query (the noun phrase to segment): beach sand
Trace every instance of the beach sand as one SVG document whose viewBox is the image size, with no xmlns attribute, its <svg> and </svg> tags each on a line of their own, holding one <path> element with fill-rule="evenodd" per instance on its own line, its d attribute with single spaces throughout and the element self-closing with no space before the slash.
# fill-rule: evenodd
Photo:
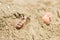
<svg viewBox="0 0 60 40">
<path fill-rule="evenodd" d="M 0 40 L 60 40 L 60 0 L 0 0 Z M 18 12 L 20 14 L 24 14 L 27 18 L 28 16 L 30 20 L 26 21 L 26 22 L 22 28 L 18 30 L 17 28 L 16 30 L 16 25 L 21 19 L 21 17 L 16 13 Z M 46 23 L 45 24 L 42 18 L 44 16 L 45 12 L 51 12 L 53 16 L 52 17 L 51 22 L 48 26 Z M 16 14 L 16 16 L 13 15 Z M 19 17 L 16 17 L 17 16 Z"/>
</svg>

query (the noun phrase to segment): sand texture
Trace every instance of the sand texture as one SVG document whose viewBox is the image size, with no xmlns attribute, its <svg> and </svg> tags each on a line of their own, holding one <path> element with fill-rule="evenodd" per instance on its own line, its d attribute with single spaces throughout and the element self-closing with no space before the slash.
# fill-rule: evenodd
<svg viewBox="0 0 60 40">
<path fill-rule="evenodd" d="M 0 0 L 0 40 L 60 40 L 60 0 Z M 22 28 L 18 30 L 17 28 L 16 30 L 16 25 L 21 19 L 21 17 L 16 13 L 23 14 L 27 17 L 29 17 L 29 21 L 28 19 Z M 44 23 L 42 18 L 45 13 L 46 12 L 51 12 L 53 16 L 50 24 L 48 25 L 47 25 Z"/>
</svg>

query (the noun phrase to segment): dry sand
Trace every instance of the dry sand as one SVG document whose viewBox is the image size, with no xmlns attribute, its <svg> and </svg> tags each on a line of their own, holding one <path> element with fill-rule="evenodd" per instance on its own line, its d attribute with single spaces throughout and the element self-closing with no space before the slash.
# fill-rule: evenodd
<svg viewBox="0 0 60 40">
<path fill-rule="evenodd" d="M 0 0 L 0 40 L 60 40 L 60 0 Z M 19 21 L 21 17 L 17 18 L 13 15 L 17 13 L 18 11 L 20 14 L 24 14 L 26 16 L 30 18 L 30 20 L 19 30 L 18 31 L 15 27 L 16 25 Z M 50 24 L 51 25 L 47 25 L 43 22 L 42 17 L 43 16 L 45 12 L 51 12 L 53 15 L 52 20 Z"/>
</svg>

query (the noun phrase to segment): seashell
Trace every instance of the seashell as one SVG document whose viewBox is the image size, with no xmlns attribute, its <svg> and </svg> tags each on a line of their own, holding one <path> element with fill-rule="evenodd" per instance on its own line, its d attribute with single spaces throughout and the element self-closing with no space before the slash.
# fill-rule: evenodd
<svg viewBox="0 0 60 40">
<path fill-rule="evenodd" d="M 16 26 L 17 29 L 21 29 L 26 21 L 27 19 L 26 15 L 25 17 L 24 15 L 21 20 L 21 21 L 18 22 Z"/>
<path fill-rule="evenodd" d="M 51 23 L 52 17 L 52 13 L 48 12 L 46 12 L 44 16 L 42 18 L 45 24 L 46 22 L 47 25 Z"/>
</svg>

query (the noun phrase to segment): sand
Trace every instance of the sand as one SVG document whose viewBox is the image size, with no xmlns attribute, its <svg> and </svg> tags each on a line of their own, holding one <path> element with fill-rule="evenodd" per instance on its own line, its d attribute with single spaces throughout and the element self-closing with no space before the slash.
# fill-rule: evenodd
<svg viewBox="0 0 60 40">
<path fill-rule="evenodd" d="M 0 40 L 60 40 L 60 0 L 0 0 Z M 18 12 L 20 14 L 24 14 L 27 18 L 28 16 L 30 20 L 26 21 L 26 22 L 22 28 L 18 30 L 19 29 L 16 29 L 17 22 L 18 23 L 21 19 L 21 17 L 16 13 Z M 50 24 L 48 25 L 45 24 L 42 18 L 45 13 L 46 12 L 51 12 L 53 15 L 52 19 Z M 13 15 L 16 14 L 16 16 Z M 19 17 L 16 17 L 17 16 Z"/>
</svg>

